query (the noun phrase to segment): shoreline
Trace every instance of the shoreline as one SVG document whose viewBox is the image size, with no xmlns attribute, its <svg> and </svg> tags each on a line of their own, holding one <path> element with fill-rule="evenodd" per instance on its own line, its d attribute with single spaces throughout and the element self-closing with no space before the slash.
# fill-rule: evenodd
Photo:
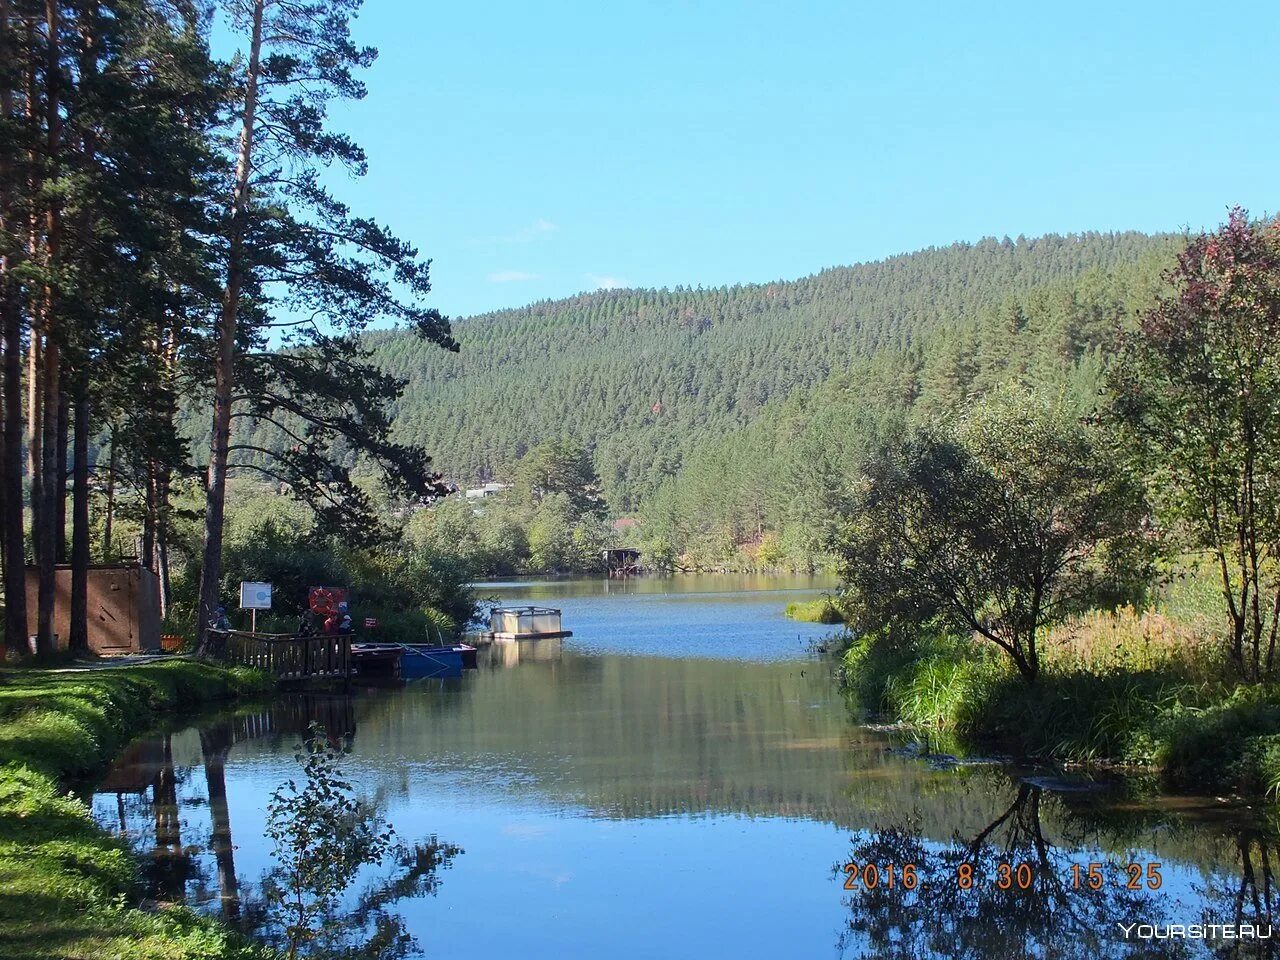
<svg viewBox="0 0 1280 960">
<path fill-rule="evenodd" d="M 849 706 L 862 712 L 862 723 L 922 737 L 933 747 L 960 756 L 1002 756 L 1020 762 L 1119 776 L 1156 776 L 1164 789 L 1180 794 L 1221 795 L 1274 803 L 1280 793 L 1280 687 L 1188 676 L 1169 666 L 1091 668 L 1085 664 L 1063 664 L 1044 671 L 1034 686 L 1028 685 L 995 656 L 955 638 L 932 634 L 905 648 L 874 634 L 855 639 L 840 656 L 836 674 Z"/>
<path fill-rule="evenodd" d="M 7 892 L 0 904 L 0 954 L 15 958 L 161 957 L 170 960 L 222 957 L 238 960 L 267 960 L 273 955 L 223 924 L 186 906 L 165 904 L 154 910 L 141 908 L 138 861 L 123 840 L 110 834 L 93 820 L 88 804 L 70 790 L 101 773 L 128 742 L 168 716 L 191 708 L 260 695 L 274 688 L 270 677 L 242 668 L 228 668 L 188 659 L 102 670 L 7 669 L 0 672 L 0 884 Z"/>
</svg>

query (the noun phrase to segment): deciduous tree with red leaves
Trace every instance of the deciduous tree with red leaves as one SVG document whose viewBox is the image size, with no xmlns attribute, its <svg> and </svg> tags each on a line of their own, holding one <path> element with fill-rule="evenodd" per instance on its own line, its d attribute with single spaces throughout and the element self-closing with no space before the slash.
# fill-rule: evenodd
<svg viewBox="0 0 1280 960">
<path fill-rule="evenodd" d="M 1221 578 L 1223 600 L 1230 627 L 1231 654 L 1243 677 L 1256 681 L 1274 675 L 1277 626 L 1280 621 L 1280 285 L 1280 220 L 1251 220 L 1246 211 L 1236 208 L 1217 231 L 1192 237 L 1167 275 L 1170 291 L 1142 316 L 1136 330 L 1127 336 L 1113 374 L 1114 414 L 1138 445 L 1154 499 L 1173 533 L 1213 557 Z"/>
</svg>

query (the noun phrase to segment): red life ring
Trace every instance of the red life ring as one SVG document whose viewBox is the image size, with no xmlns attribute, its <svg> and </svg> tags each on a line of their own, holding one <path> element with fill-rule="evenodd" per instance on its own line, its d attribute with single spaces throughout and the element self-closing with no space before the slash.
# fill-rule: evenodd
<svg viewBox="0 0 1280 960">
<path fill-rule="evenodd" d="M 331 590 L 322 587 L 313 590 L 310 599 L 310 604 L 313 611 L 318 614 L 329 614 L 336 611 L 337 599 L 335 595 Z"/>
</svg>

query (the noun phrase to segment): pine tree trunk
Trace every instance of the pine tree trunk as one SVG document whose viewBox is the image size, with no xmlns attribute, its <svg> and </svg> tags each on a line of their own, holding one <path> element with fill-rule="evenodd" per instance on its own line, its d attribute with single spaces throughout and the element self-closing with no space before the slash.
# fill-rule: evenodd
<svg viewBox="0 0 1280 960">
<path fill-rule="evenodd" d="M 172 598 L 169 559 L 169 549 L 170 505 L 172 470 L 168 462 L 160 465 L 157 502 L 158 518 L 156 534 L 157 560 L 157 573 L 159 580 L 159 597 L 161 617 L 166 620 L 170 615 Z M 171 423 L 177 414 L 176 403 L 177 352 L 179 320 L 175 318 L 167 332 L 164 349 L 165 369 L 165 415 Z"/>
<path fill-rule="evenodd" d="M 157 571 L 159 582 L 159 594 L 160 614 L 162 619 L 167 619 L 170 615 L 172 598 L 167 535 L 163 522 L 158 531 L 157 548 Z"/>
<path fill-rule="evenodd" d="M 86 344 L 82 343 L 75 361 L 74 380 L 74 434 L 72 464 L 72 507 L 69 646 L 74 653 L 87 653 L 89 649 L 88 624 L 88 579 L 91 545 L 89 506 L 89 445 L 92 426 L 89 369 Z M 80 5 L 81 20 L 80 75 L 83 84 L 98 75 L 97 23 L 98 3 L 93 0 Z M 92 126 L 82 128 L 82 156 L 91 164 L 97 162 L 96 133 Z M 92 214 L 87 204 L 77 218 L 76 228 L 82 240 L 91 233 Z M 64 392 L 61 423 L 65 425 L 65 413 L 68 407 L 69 394 Z M 59 527 L 62 544 L 66 541 L 64 521 Z M 59 502 L 65 512 L 65 490 Z M 65 451 L 65 426 L 63 441 Z"/>
<path fill-rule="evenodd" d="M 57 463 L 55 490 L 55 550 L 57 563 L 64 565 L 67 561 L 67 525 L 68 473 L 67 469 L 70 438 L 70 395 L 65 389 L 60 391 L 58 406 L 56 455 Z"/>
<path fill-rule="evenodd" d="M 238 151 L 233 212 L 230 229 L 227 280 L 218 327 L 214 385 L 214 407 L 206 492 L 205 530 L 197 630 L 199 655 L 212 653 L 209 625 L 219 604 L 228 450 L 230 443 L 235 350 L 238 312 L 244 267 L 244 241 L 247 225 L 255 123 L 265 0 L 254 0 L 245 100 Z"/>
<path fill-rule="evenodd" d="M 42 332 L 39 304 L 33 301 L 30 309 L 31 325 L 27 357 L 27 409 L 26 440 L 32 516 L 32 555 L 38 559 L 39 539 L 35 534 L 40 522 L 41 498 L 41 447 L 42 437 L 41 414 L 42 404 L 40 375 Z M 35 142 L 39 123 L 36 113 L 39 101 L 36 60 L 34 53 L 36 47 L 35 14 L 31 13 L 25 17 L 25 37 L 27 50 L 31 52 L 25 80 L 25 121 L 30 144 Z M 28 177 L 27 188 L 29 196 L 37 196 L 42 187 L 38 173 L 38 158 L 33 147 L 28 150 Z M 40 254 L 39 232 L 36 216 L 33 211 L 28 218 L 28 254 L 31 261 L 37 261 Z"/>
<path fill-rule="evenodd" d="M 39 322 L 39 307 L 35 308 L 32 313 L 32 323 L 26 360 L 27 396 L 27 421 L 26 428 L 28 472 L 30 476 L 30 500 L 32 512 L 32 553 L 37 562 L 41 545 L 37 532 L 43 506 L 42 491 L 42 397 L 41 358 L 42 326 Z"/>
<path fill-rule="evenodd" d="M 156 465 L 154 460 L 147 460 L 144 495 L 143 528 L 140 556 L 140 564 L 146 569 L 154 571 L 156 516 Z"/>
<path fill-rule="evenodd" d="M 113 525 L 114 521 L 116 476 L 118 460 L 117 445 L 117 425 L 113 422 L 109 429 L 109 447 L 106 484 L 106 504 L 104 516 L 104 541 L 102 554 L 104 561 L 109 563 L 114 561 Z"/>
<path fill-rule="evenodd" d="M 3 418 L 5 443 L 0 455 L 3 459 L 1 470 L 5 508 L 1 549 L 4 557 L 5 623 L 6 646 L 11 653 L 26 654 L 28 631 L 25 582 L 24 510 L 23 506 L 21 342 L 22 322 L 18 298 L 20 293 L 11 276 L 19 255 L 15 250 L 0 258 L 0 337 L 3 341 Z M 0 234 L 14 227 L 11 161 L 6 152 L 0 155 Z M 0 0 L 0 51 L 12 50 L 9 0 Z M 13 96 L 8 86 L 0 89 L 0 116 L 7 120 L 12 116 Z"/>
<path fill-rule="evenodd" d="M 70 622 L 70 646 L 73 652 L 86 652 L 89 648 L 87 630 L 87 584 L 90 559 L 89 498 L 89 436 L 91 425 L 88 391 L 82 377 L 76 389 L 74 436 Z"/>
<path fill-rule="evenodd" d="M 45 340 L 40 372 L 43 387 L 41 509 L 35 538 L 40 542 L 38 565 L 37 655 L 48 656 L 55 652 L 53 625 L 56 594 L 56 541 L 57 499 L 61 484 L 59 479 L 63 466 L 58 464 L 58 412 L 60 400 L 60 353 L 56 325 L 56 298 L 52 280 L 47 278 L 44 293 L 44 330 Z M 56 169 L 59 159 L 61 128 L 60 91 L 59 0 L 45 0 L 47 61 L 45 70 L 46 104 L 47 162 Z M 51 269 L 59 262 L 60 218 L 58 202 L 53 200 L 46 214 L 45 256 L 47 268 Z"/>
<path fill-rule="evenodd" d="M 60 485 L 57 478 L 61 468 L 58 462 L 57 412 L 60 390 L 60 367 L 58 346 L 50 339 L 45 344 L 42 371 L 45 408 L 43 412 L 42 468 L 43 480 L 41 491 L 42 503 L 39 527 L 33 532 L 40 546 L 38 560 L 37 655 L 49 655 L 55 651 L 53 622 L 56 596 L 57 533 L 56 524 L 58 514 L 57 501 Z"/>
</svg>

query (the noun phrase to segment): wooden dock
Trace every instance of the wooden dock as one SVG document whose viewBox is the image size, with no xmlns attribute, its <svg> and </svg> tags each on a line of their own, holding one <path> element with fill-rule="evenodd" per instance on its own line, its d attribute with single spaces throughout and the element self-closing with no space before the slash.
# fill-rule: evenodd
<svg viewBox="0 0 1280 960">
<path fill-rule="evenodd" d="M 226 632 L 224 655 L 227 660 L 267 672 L 282 680 L 304 680 L 316 678 L 346 679 L 350 676 L 351 660 L 351 635 L 325 634 L 305 637 L 292 634 L 265 634 L 232 630 Z"/>
</svg>

